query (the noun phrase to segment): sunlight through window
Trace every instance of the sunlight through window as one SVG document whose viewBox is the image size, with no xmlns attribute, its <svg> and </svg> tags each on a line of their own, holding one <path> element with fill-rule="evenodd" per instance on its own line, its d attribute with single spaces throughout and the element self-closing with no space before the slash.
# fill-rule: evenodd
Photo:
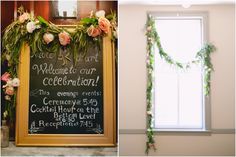
<svg viewBox="0 0 236 157">
<path fill-rule="evenodd" d="M 67 1 L 63 0 L 59 0 L 58 2 L 58 6 L 59 16 L 64 17 L 76 17 L 77 15 L 77 0 L 69 0 Z"/>
<path fill-rule="evenodd" d="M 203 73 L 201 64 L 192 66 L 189 70 L 182 70 L 170 65 L 160 58 L 159 54 L 155 52 L 155 112 L 155 128 L 160 129 L 204 129 L 204 104 L 203 81 Z M 163 48 L 172 58 L 183 63 L 186 63 L 193 60 L 202 46 L 203 41 L 202 20 L 200 17 L 165 17 L 156 19 L 156 27 L 160 37 Z"/>
</svg>

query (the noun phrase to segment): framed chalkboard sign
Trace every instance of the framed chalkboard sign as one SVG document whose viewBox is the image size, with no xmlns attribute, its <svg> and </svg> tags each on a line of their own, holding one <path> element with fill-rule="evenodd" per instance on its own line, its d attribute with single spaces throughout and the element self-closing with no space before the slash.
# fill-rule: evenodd
<svg viewBox="0 0 236 157">
<path fill-rule="evenodd" d="M 58 54 L 50 53 L 38 53 L 31 56 L 29 47 L 25 44 L 22 48 L 20 58 L 19 73 L 19 77 L 21 81 L 21 85 L 18 91 L 17 103 L 16 136 L 16 145 L 19 146 L 115 146 L 116 142 L 116 117 L 115 94 L 115 87 L 114 58 L 113 45 L 110 36 L 103 37 L 102 53 L 95 48 L 90 48 L 86 56 L 80 56 L 74 61 L 72 58 L 71 53 L 61 49 Z"/>
</svg>

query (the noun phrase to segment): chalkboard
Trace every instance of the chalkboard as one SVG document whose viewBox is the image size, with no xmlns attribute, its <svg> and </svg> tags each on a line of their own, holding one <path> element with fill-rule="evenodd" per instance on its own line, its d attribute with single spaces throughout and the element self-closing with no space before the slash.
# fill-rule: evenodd
<svg viewBox="0 0 236 157">
<path fill-rule="evenodd" d="M 91 47 L 85 57 L 80 55 L 76 56 L 76 59 L 72 59 L 71 52 L 65 49 L 61 49 L 57 54 L 44 52 L 34 54 L 30 53 L 30 48 L 27 44 L 23 44 L 20 54 L 20 58 L 18 74 L 21 84 L 17 91 L 16 120 L 16 146 L 116 146 L 116 115 L 115 82 L 115 58 L 114 45 L 111 39 L 111 31 L 107 36 L 103 37 L 102 46 L 102 52 L 96 49 Z"/>
<path fill-rule="evenodd" d="M 86 56 L 80 55 L 75 59 L 73 61 L 72 53 L 66 50 L 61 49 L 58 54 L 50 53 L 38 53 L 31 55 L 30 62 L 30 83 L 29 110 L 28 133 L 31 134 L 103 134 L 103 71 L 102 52 L 100 52 L 95 48 L 90 48 Z"/>
</svg>

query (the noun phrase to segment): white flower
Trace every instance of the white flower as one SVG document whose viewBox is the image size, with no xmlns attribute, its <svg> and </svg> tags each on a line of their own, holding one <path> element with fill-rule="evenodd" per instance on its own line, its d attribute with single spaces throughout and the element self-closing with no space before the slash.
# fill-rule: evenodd
<svg viewBox="0 0 236 157">
<path fill-rule="evenodd" d="M 12 98 L 8 95 L 5 95 L 5 100 L 6 100 L 10 101 L 11 99 Z"/>
<path fill-rule="evenodd" d="M 93 17 L 94 13 L 93 9 L 90 13 L 90 18 Z"/>
<path fill-rule="evenodd" d="M 117 36 L 117 31 L 113 31 L 113 35 L 117 40 L 118 34 Z"/>
<path fill-rule="evenodd" d="M 40 25 L 36 25 L 36 29 L 38 29 L 42 27 Z"/>
<path fill-rule="evenodd" d="M 10 87 L 14 86 L 13 85 L 12 79 L 9 79 L 5 85 L 4 84 L 2 88 Z"/>
<path fill-rule="evenodd" d="M 100 18 L 101 17 L 105 17 L 105 11 L 104 10 L 100 10 L 95 13 L 96 17 Z"/>
<path fill-rule="evenodd" d="M 48 44 L 52 41 L 54 40 L 54 35 L 50 33 L 45 33 L 43 36 L 44 41 Z"/>
<path fill-rule="evenodd" d="M 8 54 L 6 54 L 6 60 L 8 60 L 8 62 L 11 58 L 12 57 Z"/>
<path fill-rule="evenodd" d="M 5 111 L 3 114 L 4 120 L 8 115 L 8 111 Z"/>
<path fill-rule="evenodd" d="M 18 87 L 20 84 L 20 80 L 18 78 L 14 78 L 12 81 L 12 86 L 14 87 Z"/>
<path fill-rule="evenodd" d="M 28 22 L 26 26 L 27 31 L 30 33 L 32 33 L 36 28 L 35 22 L 31 21 L 32 22 Z"/>
<path fill-rule="evenodd" d="M 39 24 L 39 20 L 37 20 L 36 19 L 35 24 Z"/>
<path fill-rule="evenodd" d="M 152 115 L 152 111 L 147 111 L 148 116 L 149 115 Z"/>
<path fill-rule="evenodd" d="M 148 70 L 149 74 L 152 74 L 152 70 L 150 69 Z"/>
</svg>

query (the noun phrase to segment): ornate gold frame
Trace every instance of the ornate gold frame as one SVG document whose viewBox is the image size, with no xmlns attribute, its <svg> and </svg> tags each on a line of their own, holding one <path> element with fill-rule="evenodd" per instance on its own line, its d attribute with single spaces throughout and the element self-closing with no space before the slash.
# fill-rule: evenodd
<svg viewBox="0 0 236 157">
<path fill-rule="evenodd" d="M 21 84 L 17 92 L 16 122 L 16 139 L 15 144 L 18 146 L 116 146 L 116 111 L 115 88 L 115 58 L 114 45 L 111 41 L 111 34 L 103 38 L 103 75 L 104 109 L 104 134 L 28 134 L 28 125 L 29 103 L 29 93 L 30 57 L 30 48 L 26 43 L 22 47 L 20 57 L 19 69 L 18 73 Z"/>
</svg>

